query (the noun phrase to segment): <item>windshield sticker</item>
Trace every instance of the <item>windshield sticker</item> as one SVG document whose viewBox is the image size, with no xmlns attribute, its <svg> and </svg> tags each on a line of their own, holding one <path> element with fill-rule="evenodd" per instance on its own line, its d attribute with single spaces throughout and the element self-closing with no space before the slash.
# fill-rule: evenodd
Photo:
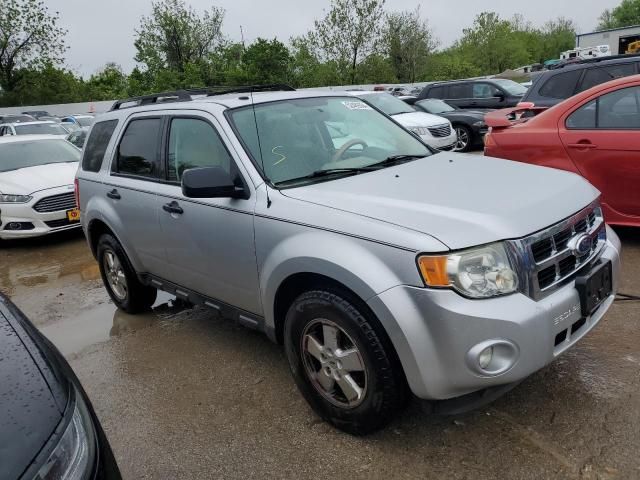
<svg viewBox="0 0 640 480">
<path fill-rule="evenodd" d="M 373 110 L 370 106 L 363 102 L 357 101 L 343 101 L 342 103 L 347 109 L 352 110 Z"/>
</svg>

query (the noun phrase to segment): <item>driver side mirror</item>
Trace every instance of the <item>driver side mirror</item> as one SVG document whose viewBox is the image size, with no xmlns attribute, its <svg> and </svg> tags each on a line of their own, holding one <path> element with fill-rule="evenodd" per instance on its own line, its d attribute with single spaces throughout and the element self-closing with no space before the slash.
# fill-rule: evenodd
<svg viewBox="0 0 640 480">
<path fill-rule="evenodd" d="M 211 167 L 193 168 L 184 171 L 182 175 L 182 191 L 184 196 L 190 198 L 223 198 L 246 199 L 248 198 L 247 192 L 245 188 L 236 184 L 228 172 L 221 168 L 222 167 Z"/>
<path fill-rule="evenodd" d="M 500 102 L 503 102 L 505 99 L 506 98 L 504 93 L 502 92 L 497 92 L 495 95 L 496 99 L 497 97 Z"/>
</svg>

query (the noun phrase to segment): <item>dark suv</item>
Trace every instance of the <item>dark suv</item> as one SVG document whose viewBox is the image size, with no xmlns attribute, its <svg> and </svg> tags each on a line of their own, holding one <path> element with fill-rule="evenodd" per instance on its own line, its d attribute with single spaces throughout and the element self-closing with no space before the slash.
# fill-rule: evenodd
<svg viewBox="0 0 640 480">
<path fill-rule="evenodd" d="M 535 79 L 535 81 L 521 101 L 532 102 L 537 106 L 549 107 L 561 102 L 565 99 L 599 84 L 607 82 L 616 78 L 637 74 L 640 61 L 640 55 L 620 55 L 609 57 L 602 57 L 566 64 L 544 72 Z"/>
<path fill-rule="evenodd" d="M 523 86 L 511 80 L 505 79 L 479 79 L 430 84 L 425 87 L 419 95 L 419 99 L 431 98 L 444 100 L 451 105 L 461 108 L 471 108 L 476 109 L 480 108 L 493 109 L 506 108 L 516 106 L 521 100 L 527 89 Z"/>
</svg>

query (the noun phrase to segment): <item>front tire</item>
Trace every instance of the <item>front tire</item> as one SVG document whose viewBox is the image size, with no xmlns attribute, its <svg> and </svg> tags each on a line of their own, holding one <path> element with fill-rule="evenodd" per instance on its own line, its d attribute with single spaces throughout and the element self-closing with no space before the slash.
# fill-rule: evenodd
<svg viewBox="0 0 640 480">
<path fill-rule="evenodd" d="M 401 366 L 391 344 L 382 328 L 362 304 L 345 292 L 320 290 L 314 290 L 303 294 L 294 301 L 287 314 L 285 322 L 285 347 L 291 370 L 297 386 L 310 405 L 319 416 L 339 429 L 354 435 L 364 435 L 382 428 L 403 408 L 408 397 L 408 390 Z"/>
<path fill-rule="evenodd" d="M 101 276 L 105 287 L 109 295 L 118 308 L 130 314 L 136 314 L 150 309 L 156 299 L 158 289 L 142 284 L 139 280 L 126 255 L 120 243 L 110 234 L 103 234 L 98 241 L 97 250 L 97 255 Z"/>
<path fill-rule="evenodd" d="M 457 136 L 457 140 L 455 146 L 453 150 L 457 152 L 466 152 L 470 150 L 473 143 L 473 137 L 472 133 L 470 129 L 463 125 L 455 125 L 454 128 L 456 132 Z"/>
</svg>

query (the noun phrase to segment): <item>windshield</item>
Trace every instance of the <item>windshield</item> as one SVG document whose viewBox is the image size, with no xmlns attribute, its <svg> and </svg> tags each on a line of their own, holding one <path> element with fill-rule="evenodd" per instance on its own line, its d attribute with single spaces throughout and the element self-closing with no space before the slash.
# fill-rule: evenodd
<svg viewBox="0 0 640 480">
<path fill-rule="evenodd" d="M 87 127 L 92 125 L 94 121 L 94 117 L 76 117 L 76 120 L 79 125 L 83 127 Z"/>
<path fill-rule="evenodd" d="M 438 114 L 448 112 L 455 111 L 455 108 L 454 108 L 442 100 L 436 99 L 427 99 L 416 102 L 416 105 L 423 108 L 427 112 L 433 114 Z"/>
<path fill-rule="evenodd" d="M 392 95 L 385 93 L 377 93 L 373 94 L 369 94 L 363 95 L 360 97 L 388 115 L 395 115 L 405 113 L 411 113 L 416 111 L 413 108 L 401 100 Z"/>
<path fill-rule="evenodd" d="M 265 176 L 274 184 L 300 179 L 304 182 L 322 181 L 320 178 L 302 178 L 321 170 L 358 168 L 371 166 L 395 155 L 412 155 L 423 157 L 431 154 L 430 150 L 415 137 L 359 99 L 352 97 L 321 97 L 317 98 L 294 99 L 256 105 L 254 114 L 252 107 L 245 107 L 231 111 L 231 120 L 245 146 L 258 168 L 263 168 Z"/>
<path fill-rule="evenodd" d="M 527 88 L 520 84 L 511 80 L 505 79 L 493 79 L 492 81 L 508 92 L 510 95 L 523 96 L 527 92 Z"/>
<path fill-rule="evenodd" d="M 0 172 L 4 172 L 29 167 L 53 163 L 76 162 L 80 161 L 80 151 L 64 140 L 52 139 L 50 140 L 24 141 L 0 143 Z"/>
<path fill-rule="evenodd" d="M 61 126 L 56 123 L 23 123 L 25 124 L 15 125 L 14 126 L 17 135 L 38 134 L 67 135 L 67 133 Z"/>
</svg>

